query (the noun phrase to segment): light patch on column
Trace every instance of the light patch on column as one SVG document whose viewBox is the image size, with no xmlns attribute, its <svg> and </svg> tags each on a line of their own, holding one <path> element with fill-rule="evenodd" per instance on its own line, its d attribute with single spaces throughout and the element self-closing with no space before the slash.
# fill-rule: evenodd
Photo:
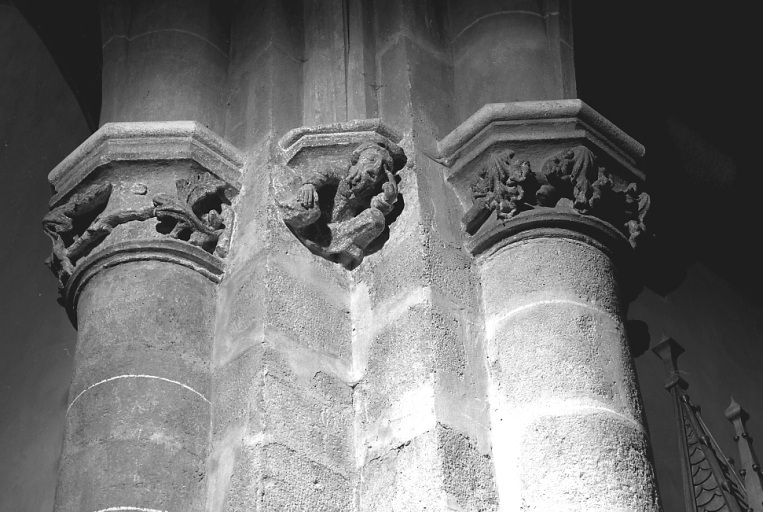
<svg viewBox="0 0 763 512">
<path fill-rule="evenodd" d="M 85 393 L 91 389 L 102 384 L 119 379 L 130 378 L 143 378 L 154 379 L 178 385 L 188 390 L 197 395 L 209 404 L 209 400 L 204 395 L 185 384 L 169 379 L 161 377 L 148 375 L 139 375 L 129 374 L 127 375 L 121 375 L 108 378 L 91 385 L 79 393 L 69 405 L 67 409 L 67 414 L 76 401 Z"/>
<path fill-rule="evenodd" d="M 518 313 L 536 306 L 552 304 L 567 304 L 589 309 L 606 316 L 611 316 L 611 313 L 596 307 L 589 303 L 581 302 L 568 299 L 545 299 L 543 300 L 535 301 L 515 308 L 499 316 L 497 316 L 486 321 L 486 335 L 489 340 L 494 336 L 495 332 L 500 325 L 502 323 L 512 316 Z"/>
<path fill-rule="evenodd" d="M 101 509 L 93 512 L 122 512 L 120 511 L 129 512 L 167 512 L 166 510 L 162 510 L 149 508 L 137 507 L 121 506 L 116 507 L 112 507 Z"/>
</svg>

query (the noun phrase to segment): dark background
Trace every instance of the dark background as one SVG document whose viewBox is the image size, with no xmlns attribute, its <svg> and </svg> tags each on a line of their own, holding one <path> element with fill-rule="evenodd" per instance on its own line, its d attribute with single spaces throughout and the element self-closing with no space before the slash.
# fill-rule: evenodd
<svg viewBox="0 0 763 512">
<path fill-rule="evenodd" d="M 647 150 L 643 165 L 654 201 L 649 226 L 657 237 L 649 261 L 648 285 L 664 294 L 679 284 L 686 266 L 697 259 L 734 284 L 740 291 L 759 302 L 763 296 L 763 265 L 759 262 L 758 220 L 762 218 L 758 198 L 763 183 L 758 166 L 753 164 L 753 153 L 758 151 L 754 139 L 760 133 L 756 95 L 760 79 L 756 76 L 760 63 L 754 17 L 753 13 L 742 9 L 751 4 L 672 1 L 613 2 L 592 0 L 573 3 L 574 32 L 578 96 L 646 146 Z"/>
</svg>

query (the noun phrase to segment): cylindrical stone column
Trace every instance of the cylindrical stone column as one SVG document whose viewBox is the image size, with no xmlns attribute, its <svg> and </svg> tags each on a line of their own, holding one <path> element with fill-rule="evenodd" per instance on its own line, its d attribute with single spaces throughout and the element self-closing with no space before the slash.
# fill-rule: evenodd
<svg viewBox="0 0 763 512">
<path fill-rule="evenodd" d="M 646 429 L 624 324 L 627 306 L 638 287 L 635 264 L 636 248 L 646 237 L 646 219 L 650 204 L 637 163 L 645 148 L 579 100 L 553 100 L 486 105 L 439 143 L 441 160 L 450 168 L 448 179 L 463 206 L 464 247 L 475 256 L 481 282 L 493 454 L 501 511 L 654 511 L 659 507 Z"/>
<path fill-rule="evenodd" d="M 450 27 L 449 33 L 453 51 L 454 89 L 460 120 L 465 119 L 487 103 L 572 98 L 576 95 L 570 2 L 563 0 L 531 1 L 523 0 L 478 0 L 467 2 L 449 0 L 448 4 Z"/>
<path fill-rule="evenodd" d="M 225 125 L 225 103 L 227 92 L 229 21 L 228 3 L 211 0 L 106 0 L 100 3 L 103 49 L 103 71 L 101 125 L 109 122 L 194 120 L 219 133 L 223 133 Z"/>
<path fill-rule="evenodd" d="M 491 377 L 490 396 L 495 463 L 502 510 L 629 511 L 656 511 L 656 492 L 648 450 L 648 442 L 624 324 L 625 301 L 619 281 L 622 276 L 611 247 L 580 231 L 550 227 L 565 214 L 549 217 L 550 223 L 521 231 L 481 262 L 488 358 Z M 611 244 L 627 247 L 625 238 L 612 238 Z M 599 228 L 591 218 L 583 231 Z M 576 214 L 569 214 L 573 226 Z M 602 234 L 608 231 L 602 222 Z"/>
<path fill-rule="evenodd" d="M 54 244 L 49 264 L 60 280 L 61 300 L 79 331 L 54 512 L 127 511 L 201 512 L 206 510 L 206 470 L 210 425 L 211 363 L 216 307 L 216 284 L 221 280 L 233 217 L 231 200 L 237 193 L 242 160 L 235 149 L 195 122 L 106 124 L 50 173 L 55 193 L 42 225 Z"/>
<path fill-rule="evenodd" d="M 209 369 L 214 318 L 214 283 L 194 270 L 171 262 L 153 261 L 133 261 L 98 269 L 80 293 L 78 303 L 78 343 L 67 418 L 67 428 L 56 499 L 56 511 L 136 510 L 203 511 L 205 496 L 205 470 L 210 414 L 209 394 L 210 380 Z"/>
</svg>

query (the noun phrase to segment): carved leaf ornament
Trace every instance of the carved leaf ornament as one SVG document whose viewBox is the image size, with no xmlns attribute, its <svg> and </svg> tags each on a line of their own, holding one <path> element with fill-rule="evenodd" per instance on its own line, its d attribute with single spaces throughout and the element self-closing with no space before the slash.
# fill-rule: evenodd
<svg viewBox="0 0 763 512">
<path fill-rule="evenodd" d="M 154 218 L 158 220 L 156 229 L 161 235 L 186 241 L 220 257 L 224 257 L 227 252 L 228 228 L 232 225 L 233 213 L 226 195 L 228 184 L 207 173 L 199 173 L 191 179 L 176 180 L 177 195 L 159 193 L 153 196 L 151 205 L 135 209 L 122 209 L 105 213 L 114 185 L 108 181 L 91 185 L 81 192 L 73 194 L 66 203 L 51 210 L 43 219 L 43 230 L 52 239 L 53 251 L 45 263 L 58 276 L 60 288 L 64 286 L 74 270 L 78 260 L 90 254 L 117 226 L 131 222 L 148 220 Z"/>
<path fill-rule="evenodd" d="M 523 211 L 540 207 L 554 208 L 567 204 L 580 214 L 595 216 L 612 224 L 624 234 L 634 249 L 646 231 L 645 221 L 650 205 L 650 196 L 636 183 L 631 183 L 623 190 L 616 190 L 612 176 L 602 167 L 597 166 L 595 154 L 585 146 L 578 146 L 559 153 L 544 162 L 539 176 L 532 170 L 529 161 L 516 159 L 513 151 L 507 150 L 492 154 L 477 174 L 471 185 L 472 206 L 463 217 L 462 222 L 467 233 L 474 235 L 495 211 L 499 220 L 509 219 Z"/>
</svg>

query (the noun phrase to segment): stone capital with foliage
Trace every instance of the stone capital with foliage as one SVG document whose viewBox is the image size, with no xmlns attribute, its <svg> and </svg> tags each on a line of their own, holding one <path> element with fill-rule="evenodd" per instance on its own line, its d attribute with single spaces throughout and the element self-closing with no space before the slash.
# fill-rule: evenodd
<svg viewBox="0 0 763 512">
<path fill-rule="evenodd" d="M 576 230 L 574 216 L 580 216 L 581 231 L 587 234 L 606 232 L 597 238 L 626 240 L 633 249 L 646 238 L 650 197 L 644 189 L 644 176 L 637 166 L 644 148 L 579 100 L 555 100 L 486 105 L 440 142 L 438 160 L 450 169 L 447 176 L 464 208 L 462 222 L 467 238 L 466 246 L 475 255 L 522 231 L 544 227 Z"/>
<path fill-rule="evenodd" d="M 53 251 L 46 263 L 58 277 L 61 299 L 73 320 L 80 286 L 101 268 L 125 261 L 154 259 L 174 262 L 194 269 L 217 282 L 222 277 L 234 218 L 232 204 L 240 188 L 240 175 L 243 159 L 236 149 L 196 122 L 156 122 L 152 123 L 111 123 L 103 126 L 51 172 L 50 179 L 54 189 L 50 212 L 43 219 L 43 230 L 52 239 Z"/>
</svg>

